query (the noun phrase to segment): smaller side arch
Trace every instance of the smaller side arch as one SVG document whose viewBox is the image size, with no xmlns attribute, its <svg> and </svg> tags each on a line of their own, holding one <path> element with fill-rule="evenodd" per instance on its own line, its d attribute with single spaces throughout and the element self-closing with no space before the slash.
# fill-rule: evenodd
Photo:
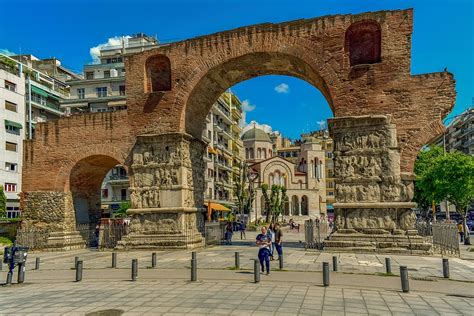
<svg viewBox="0 0 474 316">
<path fill-rule="evenodd" d="M 149 93 L 164 91 L 171 91 L 172 87 L 171 72 L 171 65 L 170 61 L 168 57 L 163 55 L 156 55 L 148 58 L 145 63 L 146 71 L 146 91 Z"/>
<path fill-rule="evenodd" d="M 350 65 L 353 66 L 361 64 L 371 64 L 381 62 L 381 30 L 380 26 L 376 21 L 370 20 L 363 20 L 350 25 L 345 34 L 345 50 L 349 55 Z"/>
</svg>

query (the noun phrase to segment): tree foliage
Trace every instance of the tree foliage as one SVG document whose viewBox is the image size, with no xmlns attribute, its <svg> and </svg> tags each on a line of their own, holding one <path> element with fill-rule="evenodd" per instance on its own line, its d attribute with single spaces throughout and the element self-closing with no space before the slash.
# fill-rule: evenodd
<svg viewBox="0 0 474 316">
<path fill-rule="evenodd" d="M 262 184 L 261 186 L 262 194 L 264 198 L 267 210 L 266 217 L 266 222 L 270 222 L 270 216 L 272 216 L 271 221 L 275 223 L 279 215 L 281 215 L 284 206 L 288 198 L 286 194 L 286 189 L 284 186 L 276 185 L 272 185 L 270 195 L 268 193 L 268 188 L 269 188 L 267 184 Z"/>
<path fill-rule="evenodd" d="M 124 202 L 122 202 L 119 207 L 119 209 L 115 213 L 115 217 L 122 218 L 127 216 L 127 210 L 131 207 L 131 203 L 128 201 Z"/>
<path fill-rule="evenodd" d="M 416 175 L 414 195 L 414 200 L 422 211 L 425 211 L 425 214 L 429 212 L 432 203 L 432 199 L 431 195 L 429 191 L 425 191 L 425 187 L 422 186 L 421 182 L 427 170 L 433 165 L 435 160 L 439 157 L 443 155 L 443 149 L 438 146 L 434 146 L 420 152 L 415 163 L 414 170 Z"/>
<path fill-rule="evenodd" d="M 4 192 L 3 186 L 0 185 L 0 217 L 6 217 L 6 196 Z"/>
<path fill-rule="evenodd" d="M 248 166 L 245 162 L 239 165 L 239 176 L 235 179 L 235 183 L 234 192 L 237 199 L 237 205 L 239 214 L 250 214 L 251 206 L 255 198 L 255 191 L 250 190 L 249 186 L 250 182 L 250 175 Z"/>
</svg>

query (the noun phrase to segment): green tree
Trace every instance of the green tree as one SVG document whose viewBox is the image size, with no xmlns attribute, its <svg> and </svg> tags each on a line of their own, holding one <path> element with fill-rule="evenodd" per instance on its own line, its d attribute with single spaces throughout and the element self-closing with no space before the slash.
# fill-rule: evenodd
<svg viewBox="0 0 474 316">
<path fill-rule="evenodd" d="M 115 213 L 115 217 L 122 218 L 127 216 L 127 210 L 131 207 L 131 203 L 128 201 L 121 203 L 119 209 Z"/>
<path fill-rule="evenodd" d="M 255 191 L 250 189 L 250 175 L 248 166 L 245 162 L 239 165 L 239 175 L 235 179 L 234 193 L 237 199 L 238 214 L 250 214 L 251 206 L 255 198 Z"/>
<path fill-rule="evenodd" d="M 433 146 L 426 150 L 420 151 L 417 158 L 415 162 L 414 171 L 416 175 L 416 179 L 414 183 L 415 187 L 413 200 L 417 203 L 420 210 L 425 217 L 429 214 L 432 203 L 432 196 L 430 191 L 425 191 L 420 181 L 422 180 L 425 173 L 434 163 L 437 158 L 443 155 L 443 149 L 438 146 Z"/>
<path fill-rule="evenodd" d="M 457 211 L 461 216 L 463 220 L 464 233 L 465 237 L 465 244 L 470 244 L 470 240 L 469 236 L 466 232 L 466 217 L 469 207 L 474 199 L 474 157 L 460 152 L 447 153 L 435 159 L 432 165 L 427 168 L 420 182 L 421 188 L 436 202 L 446 200 L 455 205 Z"/>
<path fill-rule="evenodd" d="M 276 222 L 279 215 L 281 215 L 285 203 L 288 199 L 286 193 L 286 189 L 284 186 L 276 185 L 272 185 L 270 195 L 268 195 L 268 188 L 269 188 L 267 184 L 262 184 L 261 186 L 262 194 L 264 198 L 267 210 L 266 219 L 266 223 L 270 222 L 270 215 L 272 222 Z"/>
<path fill-rule="evenodd" d="M 1 184 L 0 187 L 0 217 L 6 217 L 6 196 L 4 192 L 3 186 Z"/>
</svg>

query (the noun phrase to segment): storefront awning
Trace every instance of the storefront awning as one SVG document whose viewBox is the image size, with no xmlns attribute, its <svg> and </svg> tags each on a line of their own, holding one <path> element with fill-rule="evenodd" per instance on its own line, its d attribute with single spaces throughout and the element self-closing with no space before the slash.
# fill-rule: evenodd
<svg viewBox="0 0 474 316">
<path fill-rule="evenodd" d="M 33 92 L 37 94 L 41 95 L 45 97 L 48 97 L 48 93 L 45 91 L 37 87 L 33 86 L 31 86 L 32 93 Z"/>
<path fill-rule="evenodd" d="M 5 122 L 5 126 L 11 126 L 15 127 L 19 129 L 22 129 L 23 128 L 21 124 L 8 120 L 5 119 L 4 122 Z"/>
<path fill-rule="evenodd" d="M 214 211 L 230 211 L 230 209 L 221 204 L 217 203 L 210 202 L 210 209 L 212 209 Z M 205 202 L 204 205 L 209 208 L 209 203 L 207 202 Z"/>
<path fill-rule="evenodd" d="M 217 155 L 217 151 L 213 148 L 214 147 L 208 146 L 208 151 L 209 153 Z"/>
</svg>

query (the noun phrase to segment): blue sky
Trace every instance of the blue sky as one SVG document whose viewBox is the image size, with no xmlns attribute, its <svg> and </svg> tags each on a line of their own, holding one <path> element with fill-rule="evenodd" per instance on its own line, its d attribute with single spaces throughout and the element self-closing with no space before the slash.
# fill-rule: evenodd
<svg viewBox="0 0 474 316">
<path fill-rule="evenodd" d="M 392 9 L 414 8 L 414 31 L 412 41 L 412 74 L 441 71 L 446 67 L 455 74 L 457 95 L 456 106 L 451 115 L 458 114 L 471 105 L 474 96 L 473 37 L 473 0 L 467 0 L 339 0 L 293 0 L 289 1 L 227 0 L 176 1 L 72 0 L 68 1 L 50 0 L 38 1 L 24 0 L 20 2 L 1 0 L 2 8 L 10 8 L 0 12 L 0 47 L 14 52 L 31 53 L 41 58 L 56 57 L 62 60 L 65 66 L 81 72 L 83 64 L 91 62 L 90 48 L 106 42 L 108 38 L 142 32 L 157 36 L 164 43 L 257 23 L 276 22 L 334 14 L 343 14 Z M 253 110 L 247 113 L 247 119 L 269 124 L 286 135 L 295 138 L 304 130 L 319 128 L 318 122 L 332 116 L 327 103 L 317 89 L 298 79 L 280 76 L 265 76 L 241 83 L 233 88 L 242 100 L 247 100 Z M 276 91 L 275 87 L 282 84 L 289 86 L 286 94 L 284 90 Z"/>
</svg>

